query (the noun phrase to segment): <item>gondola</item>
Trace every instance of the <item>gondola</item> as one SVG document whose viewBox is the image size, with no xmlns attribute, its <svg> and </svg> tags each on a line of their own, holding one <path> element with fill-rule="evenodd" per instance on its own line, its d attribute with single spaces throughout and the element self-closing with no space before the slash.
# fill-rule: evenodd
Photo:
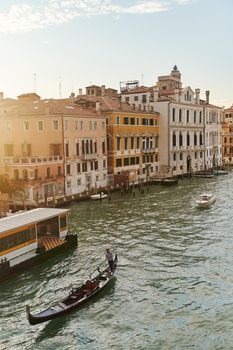
<svg viewBox="0 0 233 350">
<path fill-rule="evenodd" d="M 115 273 L 117 266 L 118 259 L 116 253 L 115 255 L 113 267 L 113 271 L 108 267 L 101 271 L 100 272 L 100 268 L 97 268 L 97 275 L 79 287 L 74 287 L 65 298 L 44 310 L 34 315 L 30 313 L 30 308 L 27 304 L 26 311 L 28 320 L 31 325 L 35 325 L 44 322 L 57 318 L 66 314 L 80 307 L 88 301 L 103 289 L 112 279 Z"/>
</svg>

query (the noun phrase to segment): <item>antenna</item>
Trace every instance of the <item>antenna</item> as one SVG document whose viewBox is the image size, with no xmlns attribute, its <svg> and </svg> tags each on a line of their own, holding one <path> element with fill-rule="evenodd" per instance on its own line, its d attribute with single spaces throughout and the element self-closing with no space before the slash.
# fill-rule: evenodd
<svg viewBox="0 0 233 350">
<path fill-rule="evenodd" d="M 36 73 L 33 74 L 34 78 L 34 91 L 36 94 Z"/>
<path fill-rule="evenodd" d="M 62 86 L 61 77 L 59 77 L 59 97 L 61 100 L 61 88 Z"/>
</svg>

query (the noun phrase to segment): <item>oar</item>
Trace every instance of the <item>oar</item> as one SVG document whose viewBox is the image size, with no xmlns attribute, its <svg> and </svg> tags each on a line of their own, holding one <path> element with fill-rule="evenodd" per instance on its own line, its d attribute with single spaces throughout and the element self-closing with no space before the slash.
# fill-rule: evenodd
<svg viewBox="0 0 233 350">
<path fill-rule="evenodd" d="M 100 266 L 102 266 L 105 262 L 106 264 L 106 260 L 104 260 L 93 272 L 89 275 L 91 279 L 92 274 L 97 270 L 99 271 Z"/>
</svg>

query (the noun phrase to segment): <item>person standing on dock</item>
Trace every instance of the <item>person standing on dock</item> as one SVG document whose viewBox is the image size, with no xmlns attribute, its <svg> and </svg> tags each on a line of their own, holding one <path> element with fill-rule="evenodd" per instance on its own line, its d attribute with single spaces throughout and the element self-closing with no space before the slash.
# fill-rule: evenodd
<svg viewBox="0 0 233 350">
<path fill-rule="evenodd" d="M 110 249 L 108 247 L 106 250 L 106 258 L 108 262 L 111 272 L 113 272 L 114 266 L 113 255 Z"/>
</svg>

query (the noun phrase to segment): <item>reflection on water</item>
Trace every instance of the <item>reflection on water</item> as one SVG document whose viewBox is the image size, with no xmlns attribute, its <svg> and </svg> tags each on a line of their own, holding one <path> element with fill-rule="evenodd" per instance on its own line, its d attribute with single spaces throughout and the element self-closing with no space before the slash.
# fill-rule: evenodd
<svg viewBox="0 0 233 350">
<path fill-rule="evenodd" d="M 1 329 L 0 334 L 0 349 L 27 350 L 36 349 L 86 349 L 104 350 L 109 349 L 231 349 L 233 341 L 232 329 L 233 311 L 233 259 L 232 248 L 233 244 L 232 187 L 233 175 L 229 175 L 210 179 L 183 179 L 178 186 L 170 187 L 152 186 L 142 194 L 135 188 L 135 195 L 114 193 L 109 201 L 76 203 L 71 206 L 70 229 L 79 233 L 79 245 L 77 249 L 68 251 L 59 258 L 54 258 L 0 284 Z M 29 326 L 26 318 L 25 305 L 30 304 L 33 311 L 37 311 L 64 296 L 72 284 L 83 282 L 95 268 L 103 261 L 106 247 L 112 247 L 118 250 L 119 264 L 115 282 L 106 289 L 104 293 L 81 309 L 57 320 L 35 326 Z M 207 211 L 195 208 L 195 200 L 201 192 L 213 192 L 218 199 Z"/>
</svg>

